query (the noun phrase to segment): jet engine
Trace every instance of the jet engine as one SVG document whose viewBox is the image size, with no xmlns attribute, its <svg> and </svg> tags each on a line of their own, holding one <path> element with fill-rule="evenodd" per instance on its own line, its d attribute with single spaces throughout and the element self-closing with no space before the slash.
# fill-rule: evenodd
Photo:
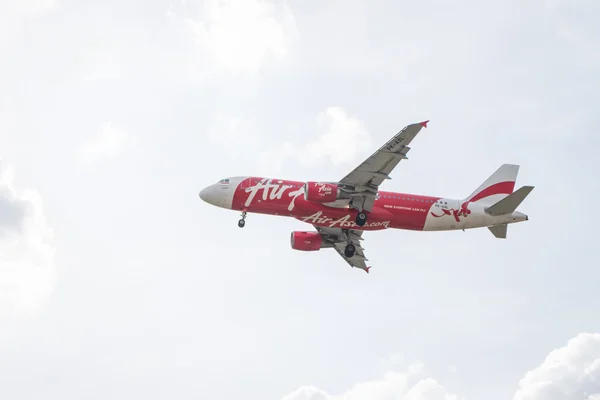
<svg viewBox="0 0 600 400">
<path fill-rule="evenodd" d="M 302 251 L 317 251 L 325 247 L 331 247 L 330 243 L 324 241 L 321 235 L 317 232 L 311 232 L 295 231 L 291 233 L 290 241 L 292 249 Z"/>
<path fill-rule="evenodd" d="M 335 202 L 340 196 L 340 191 L 337 185 L 335 184 L 319 182 L 307 182 L 304 187 L 305 191 L 305 200 L 312 202 L 324 203 Z"/>
</svg>

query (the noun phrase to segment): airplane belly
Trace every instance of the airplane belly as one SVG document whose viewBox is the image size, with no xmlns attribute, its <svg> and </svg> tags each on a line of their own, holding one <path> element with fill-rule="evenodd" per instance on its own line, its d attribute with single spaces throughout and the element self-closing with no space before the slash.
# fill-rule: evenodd
<svg viewBox="0 0 600 400">
<path fill-rule="evenodd" d="M 356 216 L 358 212 L 354 209 L 348 208 L 337 208 L 329 207 L 316 203 L 308 202 L 299 198 L 297 204 L 292 216 L 301 221 L 317 226 L 348 229 L 371 230 L 381 230 L 389 228 L 395 215 L 382 208 L 378 207 L 374 207 L 368 214 L 368 220 L 364 226 L 358 226 L 355 222 Z"/>
</svg>

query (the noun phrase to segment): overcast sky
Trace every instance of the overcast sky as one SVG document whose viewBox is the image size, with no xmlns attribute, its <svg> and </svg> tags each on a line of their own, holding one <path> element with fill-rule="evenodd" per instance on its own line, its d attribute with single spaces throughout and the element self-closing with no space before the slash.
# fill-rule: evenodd
<svg viewBox="0 0 600 400">
<path fill-rule="evenodd" d="M 441 399 L 600 400 L 600 265 L 597 249 L 600 131 L 600 2 L 590 0 L 418 1 L 181 0 L 1 0 L 0 5 L 0 399 L 112 399 L 437 400 Z M 340 179 L 406 124 L 431 119 L 411 145 L 410 159 L 402 162 L 382 189 L 463 198 L 503 163 L 521 164 L 517 184 L 537 187 L 520 208 L 531 220 L 508 228 L 508 240 L 497 240 L 487 229 L 453 232 L 390 231 L 366 233 L 364 245 L 373 268 L 370 274 L 349 267 L 333 250 L 302 254 L 289 248 L 290 231 L 311 228 L 297 220 L 249 214 L 245 229 L 237 228 L 238 212 L 214 208 L 198 199 L 198 190 L 227 176 L 250 175 L 305 180 Z"/>
</svg>

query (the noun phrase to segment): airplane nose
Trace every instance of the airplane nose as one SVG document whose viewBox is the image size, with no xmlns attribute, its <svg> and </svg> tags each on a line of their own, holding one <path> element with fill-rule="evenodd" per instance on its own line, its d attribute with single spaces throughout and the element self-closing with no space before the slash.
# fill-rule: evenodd
<svg viewBox="0 0 600 400">
<path fill-rule="evenodd" d="M 198 193 L 200 199 L 209 204 L 215 206 L 225 208 L 231 208 L 231 199 L 228 200 L 228 196 L 232 197 L 233 193 L 220 185 L 215 184 L 207 186 Z"/>
<path fill-rule="evenodd" d="M 210 195 L 211 187 L 206 187 L 199 192 L 199 198 L 208 203 L 210 203 L 209 198 L 210 200 Z"/>
</svg>

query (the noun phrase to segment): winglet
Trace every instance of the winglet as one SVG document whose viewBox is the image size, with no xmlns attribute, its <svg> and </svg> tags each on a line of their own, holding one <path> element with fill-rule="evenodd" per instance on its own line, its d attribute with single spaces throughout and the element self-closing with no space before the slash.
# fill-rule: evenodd
<svg viewBox="0 0 600 400">
<path fill-rule="evenodd" d="M 420 122 L 420 125 L 426 128 L 427 128 L 427 123 L 430 121 L 428 120 L 426 121 Z"/>
<path fill-rule="evenodd" d="M 371 267 L 369 266 L 365 268 L 366 273 L 369 273 L 369 271 Z"/>
</svg>

